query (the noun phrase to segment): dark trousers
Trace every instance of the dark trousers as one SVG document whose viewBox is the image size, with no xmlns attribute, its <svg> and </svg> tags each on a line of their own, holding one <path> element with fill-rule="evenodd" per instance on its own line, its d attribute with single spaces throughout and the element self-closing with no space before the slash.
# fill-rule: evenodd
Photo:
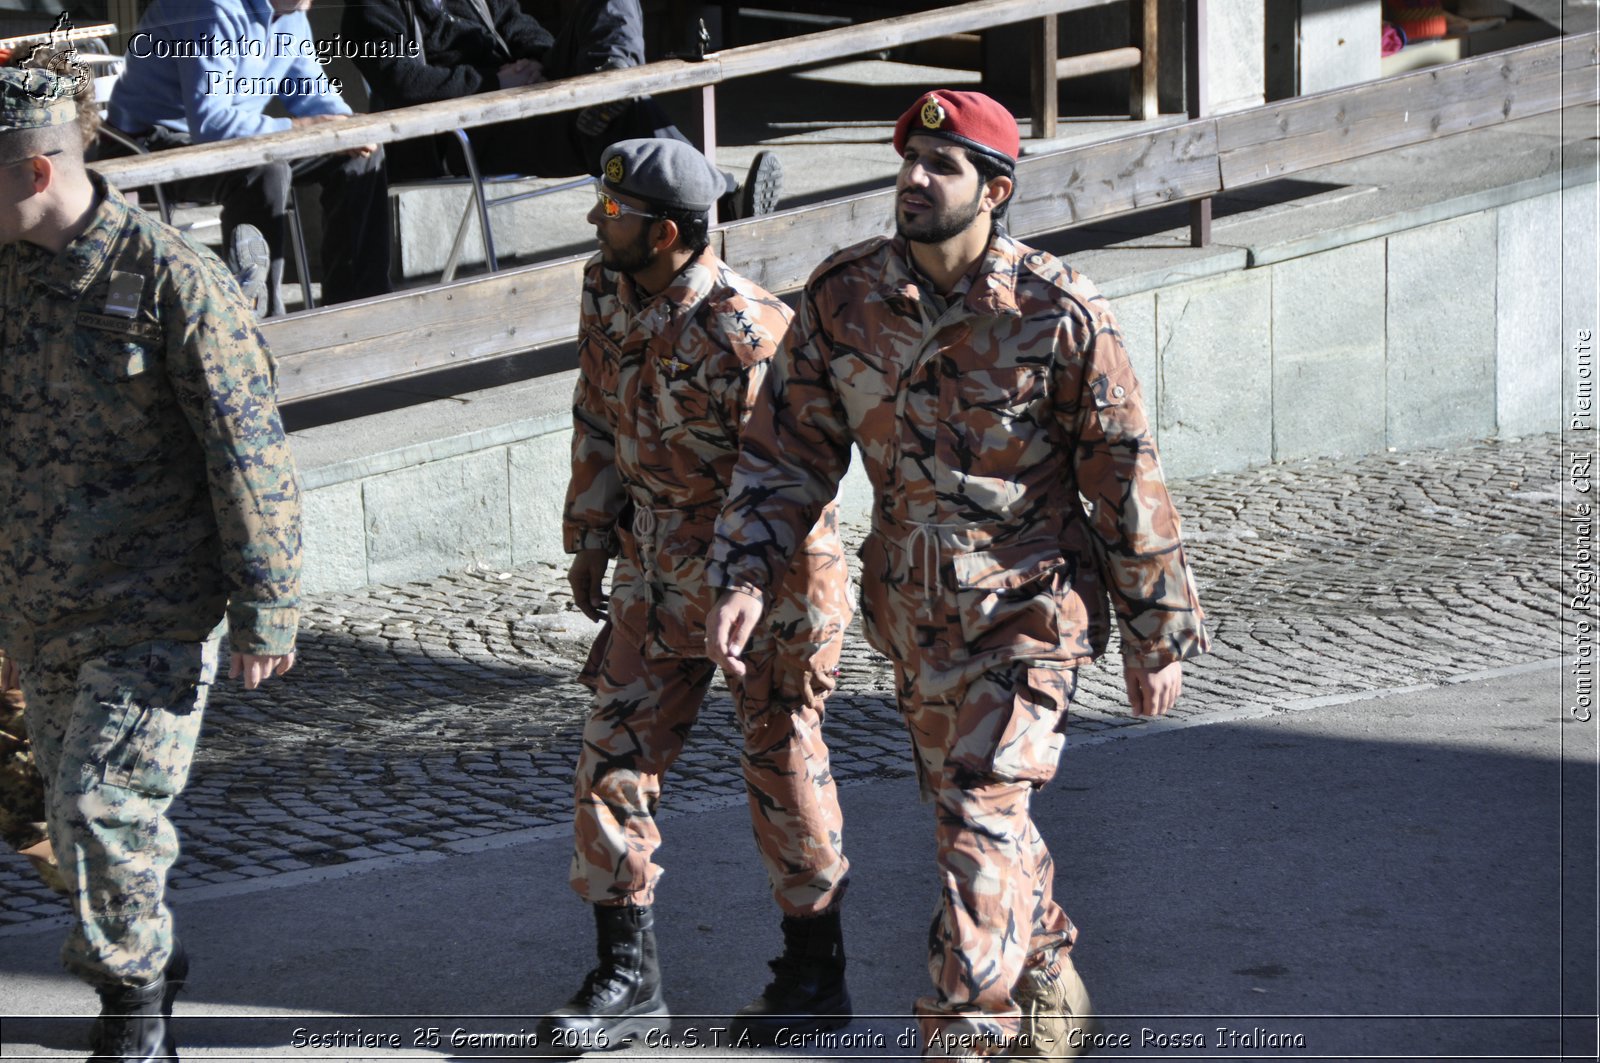
<svg viewBox="0 0 1600 1063">
<path fill-rule="evenodd" d="M 168 197 L 221 204 L 224 247 L 228 246 L 235 228 L 243 223 L 257 227 L 267 240 L 272 261 L 269 279 L 270 314 L 282 313 L 281 289 L 290 187 L 319 186 L 323 220 L 322 261 L 323 304 L 331 304 L 387 293 L 393 289 L 389 279 L 392 227 L 382 149 L 365 159 L 341 154 L 303 158 L 289 163 L 277 162 L 242 170 L 173 181 L 164 186 Z M 150 152 L 190 145 L 189 136 L 160 127 L 141 138 Z"/>
<path fill-rule="evenodd" d="M 577 112 L 544 115 L 467 130 L 481 174 L 563 177 L 598 173 L 601 154 L 613 143 L 630 138 L 670 138 L 688 142 L 653 98 L 634 99 L 598 136 L 586 136 L 576 129 Z M 608 66 L 632 67 L 645 64 L 641 13 L 638 0 L 586 0 L 562 27 L 542 61 L 544 76 L 551 81 L 586 74 Z M 391 143 L 389 170 L 395 180 L 416 180 L 446 175 L 465 176 L 468 171 L 454 137 L 436 137 Z"/>
</svg>

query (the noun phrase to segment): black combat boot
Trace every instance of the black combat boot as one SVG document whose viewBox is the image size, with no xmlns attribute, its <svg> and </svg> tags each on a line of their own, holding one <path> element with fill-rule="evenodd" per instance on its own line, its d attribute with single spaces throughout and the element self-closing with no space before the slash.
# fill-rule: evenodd
<svg viewBox="0 0 1600 1063">
<path fill-rule="evenodd" d="M 846 963 L 839 904 L 813 917 L 783 916 L 784 952 L 769 964 L 775 977 L 758 998 L 740 1010 L 731 1021 L 730 1032 L 734 1044 L 768 1044 L 780 1030 L 801 1033 L 836 1030 L 848 1024 L 854 1013 L 845 982 Z"/>
<path fill-rule="evenodd" d="M 172 952 L 162 976 L 143 986 L 109 986 L 96 989 L 102 1001 L 101 1015 L 96 1019 L 91 1032 L 91 1063 L 145 1063 L 152 1060 L 178 1061 L 177 1046 L 169 1023 L 175 998 L 184 986 L 189 969 L 189 962 L 180 942 L 174 941 Z"/>
<path fill-rule="evenodd" d="M 572 1049 L 576 1051 L 616 1049 L 653 1029 L 666 1030 L 671 1015 L 661 994 L 659 965 L 650 907 L 595 905 L 599 965 L 588 973 L 580 990 L 562 1007 L 548 1014 L 537 1027 L 542 1044 L 548 1047 Z"/>
</svg>

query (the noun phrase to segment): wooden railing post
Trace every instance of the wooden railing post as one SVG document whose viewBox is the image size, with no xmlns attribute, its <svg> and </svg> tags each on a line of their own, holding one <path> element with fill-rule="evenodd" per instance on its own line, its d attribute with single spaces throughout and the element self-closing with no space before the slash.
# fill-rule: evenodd
<svg viewBox="0 0 1600 1063">
<path fill-rule="evenodd" d="M 1131 82 L 1130 117 L 1135 120 L 1149 121 L 1159 117 L 1158 73 L 1159 63 L 1158 0 L 1130 0 L 1131 44 L 1140 49 L 1140 64 L 1133 72 Z"/>
<path fill-rule="evenodd" d="M 1187 0 L 1187 15 L 1185 28 L 1188 113 L 1191 120 L 1203 117 L 1208 109 L 1208 75 L 1205 44 L 1206 28 L 1206 0 Z M 1212 202 L 1209 196 L 1190 203 L 1191 246 L 1208 247 L 1211 238 Z"/>
<path fill-rule="evenodd" d="M 1037 38 L 1033 52 L 1032 86 L 1033 96 L 1032 136 L 1037 139 L 1049 139 L 1057 136 L 1059 84 L 1057 71 L 1058 47 L 1058 17 L 1053 14 L 1041 18 L 1036 25 Z"/>
<path fill-rule="evenodd" d="M 701 109 L 701 151 L 714 166 L 716 162 L 717 141 L 715 84 L 707 84 L 700 89 Z M 713 225 L 718 221 L 716 203 L 712 203 L 710 220 Z"/>
</svg>

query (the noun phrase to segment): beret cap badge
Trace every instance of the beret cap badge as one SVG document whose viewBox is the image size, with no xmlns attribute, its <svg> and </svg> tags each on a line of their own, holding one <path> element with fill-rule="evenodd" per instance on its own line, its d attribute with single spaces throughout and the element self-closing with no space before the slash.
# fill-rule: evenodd
<svg viewBox="0 0 1600 1063">
<path fill-rule="evenodd" d="M 613 184 L 620 184 L 626 176 L 626 168 L 623 159 L 620 155 L 614 155 L 605 163 L 605 178 Z"/>
<path fill-rule="evenodd" d="M 923 104 L 920 114 L 921 123 L 926 129 L 939 129 L 946 120 L 946 112 L 938 97 L 930 95 Z"/>
</svg>

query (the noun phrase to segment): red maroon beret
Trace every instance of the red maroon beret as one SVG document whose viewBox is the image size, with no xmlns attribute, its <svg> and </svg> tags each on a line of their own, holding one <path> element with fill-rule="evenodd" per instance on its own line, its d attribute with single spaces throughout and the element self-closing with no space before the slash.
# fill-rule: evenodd
<svg viewBox="0 0 1600 1063">
<path fill-rule="evenodd" d="M 896 152 L 903 152 L 906 140 L 910 134 L 923 134 L 940 137 L 961 144 L 1012 165 L 1016 163 L 1020 150 L 1020 135 L 1015 117 L 1003 106 L 983 93 L 968 91 L 935 90 L 924 94 L 897 120 L 893 142 Z"/>
</svg>

